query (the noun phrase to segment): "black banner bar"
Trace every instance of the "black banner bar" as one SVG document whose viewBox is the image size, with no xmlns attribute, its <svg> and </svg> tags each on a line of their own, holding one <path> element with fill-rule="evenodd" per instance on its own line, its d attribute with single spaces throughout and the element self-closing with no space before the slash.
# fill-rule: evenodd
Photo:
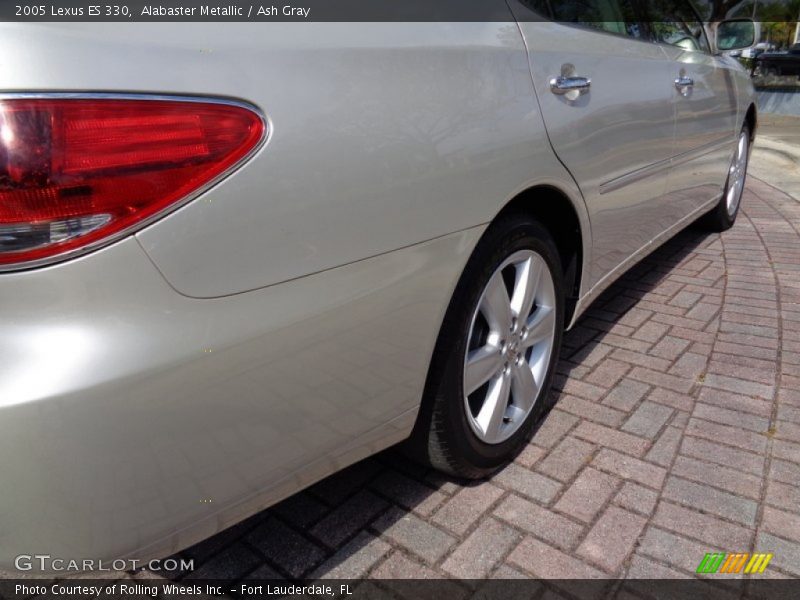
<svg viewBox="0 0 800 600">
<path fill-rule="evenodd" d="M 238 581 L 194 579 L 176 581 L 143 578 L 109 579 L 67 578 L 56 580 L 36 579 L 0 580 L 0 597 L 4 600 L 141 600 L 156 599 L 167 600 L 231 598 L 245 600 L 260 600 L 297 597 L 312 600 L 365 600 L 382 599 L 437 600 L 534 600 L 540 599 L 589 600 L 623 599 L 630 600 L 735 600 L 751 598 L 755 600 L 793 600 L 800 597 L 800 580 L 762 579 L 755 577 L 735 578 L 728 576 L 710 576 L 703 579 L 668 580 L 637 579 L 623 580 L 537 580 L 533 579 L 499 580 L 317 580 L 311 581 L 255 580 Z"/>
<path fill-rule="evenodd" d="M 510 10 L 504 0 L 291 0 L 256 2 L 249 0 L 222 0 L 218 2 L 195 2 L 191 0 L 162 0 L 154 2 L 123 0 L 117 3 L 110 3 L 87 0 L 64 0 L 48 2 L 18 2 L 2 0 L 0 4 L 0 21 L 53 22 L 85 21 L 92 22 L 307 22 L 312 21 L 353 22 L 496 21 L 513 21 Z"/>
<path fill-rule="evenodd" d="M 557 10 L 558 0 L 276 0 L 261 2 L 250 0 L 221 0 L 217 2 L 186 0 L 162 0 L 152 1 L 130 0 L 53 0 L 45 2 L 34 0 L 0 0 L 0 22 L 312 22 L 460 22 L 509 22 L 515 20 L 537 21 L 552 18 L 569 20 L 575 6 L 563 5 Z M 727 0 L 694 0 L 701 18 L 716 21 L 726 18 L 753 17 L 757 19 L 791 21 L 796 15 L 774 9 L 785 5 L 790 10 L 790 0 L 763 1 L 756 5 L 756 14 L 748 2 L 731 3 Z M 671 0 L 631 0 L 630 6 L 638 21 L 649 20 L 648 14 L 663 14 L 668 11 Z M 582 8 L 580 18 L 599 22 L 608 19 L 598 8 L 596 17 Z"/>
</svg>

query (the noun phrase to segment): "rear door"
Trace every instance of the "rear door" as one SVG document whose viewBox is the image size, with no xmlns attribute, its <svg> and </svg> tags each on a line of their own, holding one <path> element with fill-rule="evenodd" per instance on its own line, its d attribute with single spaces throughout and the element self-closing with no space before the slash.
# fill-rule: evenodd
<svg viewBox="0 0 800 600">
<path fill-rule="evenodd" d="M 551 142 L 557 155 L 574 176 L 583 193 L 590 213 L 593 241 L 591 283 L 595 284 L 672 224 L 677 216 L 665 200 L 667 177 L 673 148 L 674 104 L 673 68 L 662 49 L 647 38 L 634 6 L 627 0 L 525 0 L 518 5 L 518 17 L 528 49 L 534 85 Z M 584 89 L 566 91 L 558 86 L 583 85 Z M 528 9 L 553 20 L 541 22 Z"/>
<path fill-rule="evenodd" d="M 670 204 L 685 217 L 702 208 L 718 197 L 725 182 L 737 134 L 737 96 L 732 70 L 740 68 L 732 58 L 713 55 L 701 21 L 688 0 L 650 0 L 647 4 L 650 13 L 647 24 L 650 36 L 667 54 L 671 67 L 670 79 L 675 83 L 672 95 L 676 115 L 675 154 L 667 188 Z"/>
</svg>

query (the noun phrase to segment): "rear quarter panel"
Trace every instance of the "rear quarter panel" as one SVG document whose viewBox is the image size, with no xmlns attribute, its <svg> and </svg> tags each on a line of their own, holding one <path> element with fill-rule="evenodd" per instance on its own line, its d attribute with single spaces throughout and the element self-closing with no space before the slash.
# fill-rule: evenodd
<svg viewBox="0 0 800 600">
<path fill-rule="evenodd" d="M 54 91 L 211 95 L 243 99 L 260 106 L 274 126 L 268 143 L 250 163 L 210 191 L 136 235 L 72 261 L 0 277 L 0 391 L 0 470 L 14 491 L 1 495 L 0 564 L 9 565 L 16 548 L 42 548 L 60 556 L 149 556 L 175 551 L 239 520 L 347 464 L 408 436 L 420 401 L 430 355 L 455 283 L 483 228 L 512 197 L 533 185 L 547 184 L 568 192 L 582 220 L 587 260 L 589 228 L 576 186 L 552 153 L 545 134 L 518 28 L 512 23 L 349 26 L 342 24 L 140 24 L 0 26 L 0 89 L 7 92 Z"/>
<path fill-rule="evenodd" d="M 515 22 L 497 23 L 381 23 L 368 25 L 339 23 L 261 24 L 106 24 L 101 28 L 81 24 L 6 26 L 0 39 L 0 55 L 19 57 L 12 63 L 5 59 L 0 82 L 6 90 L 121 91 L 221 96 L 248 100 L 263 110 L 272 125 L 268 142 L 244 168 L 209 192 L 138 234 L 140 243 L 172 285 L 184 295 L 207 298 L 243 292 L 356 261 L 488 222 L 505 202 L 527 184 L 560 171 L 547 142 L 533 91 L 523 42 Z"/>
</svg>

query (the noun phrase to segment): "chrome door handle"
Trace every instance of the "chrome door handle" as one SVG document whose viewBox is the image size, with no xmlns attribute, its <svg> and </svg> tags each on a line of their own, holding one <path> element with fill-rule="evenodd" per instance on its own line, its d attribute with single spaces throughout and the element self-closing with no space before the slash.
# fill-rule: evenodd
<svg viewBox="0 0 800 600">
<path fill-rule="evenodd" d="M 694 80 L 689 77 L 683 76 L 676 78 L 674 82 L 677 89 L 681 91 L 686 88 L 690 87 L 694 85 Z"/>
<path fill-rule="evenodd" d="M 590 92 L 591 80 L 585 77 L 563 76 L 559 76 L 551 79 L 549 83 L 551 91 L 555 94 L 560 95 L 564 95 L 573 92 L 579 95 Z"/>
</svg>

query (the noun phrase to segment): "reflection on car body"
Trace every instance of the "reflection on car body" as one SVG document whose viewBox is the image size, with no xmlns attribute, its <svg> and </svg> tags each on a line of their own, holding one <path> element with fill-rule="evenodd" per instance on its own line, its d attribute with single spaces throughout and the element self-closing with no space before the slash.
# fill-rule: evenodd
<svg viewBox="0 0 800 600">
<path fill-rule="evenodd" d="M 453 474 L 478 478 L 502 466 L 524 443 L 555 400 L 547 394 L 563 331 L 626 269 L 699 216 L 716 231 L 731 227 L 738 212 L 756 120 L 753 85 L 737 62 L 722 55 L 687 1 L 653 2 L 662 18 L 640 19 L 623 0 L 572 2 L 569 18 L 549 12 L 551 3 L 490 0 L 508 21 L 445 23 L 195 23 L 186 28 L 172 23 L 10 25 L 0 37 L 0 52 L 16 61 L 0 72 L 0 243 L 0 471 L 3 481 L 0 562 L 9 566 L 20 547 L 66 557 L 156 557 L 184 548 L 372 453 L 402 441 L 420 459 Z M 542 10 L 546 20 L 529 18 L 531 7 Z"/>
</svg>

